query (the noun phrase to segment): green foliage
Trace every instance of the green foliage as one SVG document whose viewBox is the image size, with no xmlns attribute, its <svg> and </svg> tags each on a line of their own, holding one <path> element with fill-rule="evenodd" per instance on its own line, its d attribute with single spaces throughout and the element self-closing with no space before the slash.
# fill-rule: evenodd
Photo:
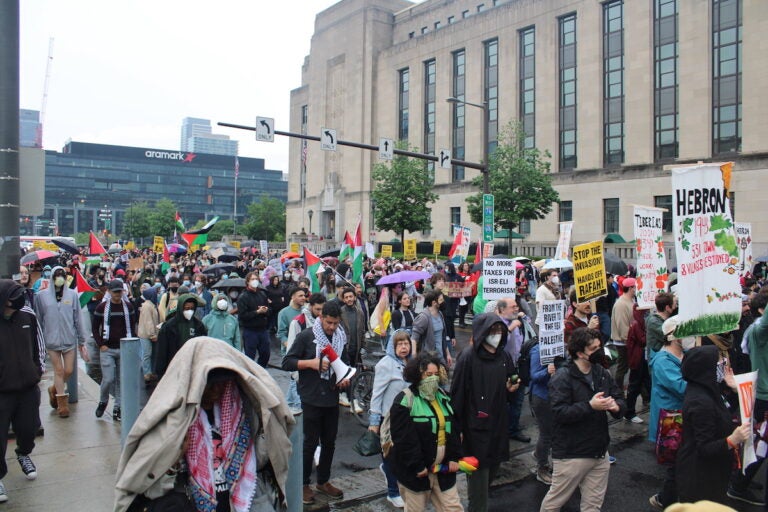
<svg viewBox="0 0 768 512">
<path fill-rule="evenodd" d="M 724 250 L 731 256 L 735 257 L 739 257 L 739 250 L 736 242 L 736 238 L 729 233 L 729 231 L 720 231 L 714 234 L 715 241 L 715 245 L 722 248 Z"/>
<path fill-rule="evenodd" d="M 176 204 L 169 199 L 164 198 L 157 201 L 148 216 L 149 228 L 150 236 L 162 236 L 167 238 L 173 234 L 175 223 L 175 214 L 177 210 Z"/>
<path fill-rule="evenodd" d="M 738 328 L 740 318 L 740 314 L 728 313 L 714 313 L 712 314 L 705 314 L 691 319 L 680 324 L 675 330 L 675 336 L 679 337 L 698 336 L 704 336 L 716 333 L 729 332 Z"/>
<path fill-rule="evenodd" d="M 374 185 L 370 198 L 375 202 L 375 225 L 378 230 L 392 231 L 400 235 L 401 242 L 406 232 L 425 231 L 431 229 L 431 209 L 429 205 L 437 200 L 438 196 L 432 191 L 433 179 L 427 171 L 422 161 L 404 156 L 395 156 L 389 164 L 382 163 L 375 165 L 371 175 Z M 409 150 L 407 142 L 401 141 L 396 144 L 396 149 Z"/>
<path fill-rule="evenodd" d="M 88 245 L 90 240 L 90 233 L 88 232 L 83 232 L 79 233 L 76 233 L 74 236 L 76 245 L 80 246 L 81 245 Z"/>
<path fill-rule="evenodd" d="M 247 214 L 247 222 L 242 227 L 242 233 L 238 230 L 238 234 L 245 234 L 249 238 L 255 240 L 284 241 L 286 226 L 286 208 L 284 203 L 277 199 L 264 194 L 260 198 L 259 202 L 255 202 L 248 205 Z"/>
<path fill-rule="evenodd" d="M 728 219 L 719 214 L 717 215 L 713 215 L 710 219 L 710 230 L 713 231 L 724 229 L 728 229 L 733 226 L 732 222 Z"/>
<path fill-rule="evenodd" d="M 226 235 L 233 235 L 234 222 L 231 220 L 219 220 L 212 228 L 208 235 L 208 242 L 212 242 L 221 241 L 222 237 Z M 187 229 L 190 231 L 196 230 L 202 228 L 210 220 L 200 219 L 193 227 Z"/>
<path fill-rule="evenodd" d="M 149 221 L 151 210 L 147 202 L 135 202 L 127 209 L 123 218 L 123 224 L 121 228 L 121 232 L 125 238 L 144 238 L 154 236 L 150 229 L 150 221 Z"/>
<path fill-rule="evenodd" d="M 559 195 L 551 185 L 549 152 L 534 148 L 526 149 L 523 144 L 525 135 L 518 124 L 510 123 L 500 134 L 498 147 L 489 160 L 489 183 L 490 193 L 494 195 L 495 225 L 496 229 L 512 229 L 520 225 L 523 220 L 541 219 L 551 212 L 554 204 L 559 201 Z M 482 225 L 483 216 L 482 205 L 483 176 L 479 175 L 471 183 L 482 191 L 467 198 L 468 211 L 473 222 Z"/>
</svg>

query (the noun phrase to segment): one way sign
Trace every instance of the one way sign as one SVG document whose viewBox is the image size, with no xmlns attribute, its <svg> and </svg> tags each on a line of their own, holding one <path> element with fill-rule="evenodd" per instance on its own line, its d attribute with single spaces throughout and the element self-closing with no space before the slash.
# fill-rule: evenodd
<svg viewBox="0 0 768 512">
<path fill-rule="evenodd" d="M 441 149 L 439 153 L 439 164 L 440 168 L 447 169 L 451 170 L 452 166 L 451 159 L 451 154 L 450 150 L 445 149 Z"/>
<path fill-rule="evenodd" d="M 270 142 L 274 142 L 274 119 L 265 117 L 256 117 L 256 140 L 259 141 Z"/>
<path fill-rule="evenodd" d="M 337 147 L 337 139 L 336 130 L 332 129 L 325 128 L 321 128 L 321 136 L 320 134 L 321 148 L 322 150 L 331 151 L 336 151 Z"/>
<path fill-rule="evenodd" d="M 379 159 L 386 160 L 393 160 L 394 143 L 393 139 L 384 138 L 380 138 L 379 149 Z"/>
</svg>

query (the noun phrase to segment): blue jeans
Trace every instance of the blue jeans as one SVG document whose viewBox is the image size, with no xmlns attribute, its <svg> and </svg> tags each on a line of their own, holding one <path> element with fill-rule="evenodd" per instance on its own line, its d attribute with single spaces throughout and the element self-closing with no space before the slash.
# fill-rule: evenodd
<svg viewBox="0 0 768 512">
<path fill-rule="evenodd" d="M 243 341 L 245 354 L 250 358 L 256 360 L 259 365 L 266 368 L 270 358 L 270 339 L 268 329 L 260 330 L 254 330 L 245 328 L 242 332 Z M 258 353 L 258 360 L 256 357 Z"/>
<path fill-rule="evenodd" d="M 297 389 L 297 382 L 291 378 L 289 385 L 288 390 L 286 394 L 286 398 L 287 404 L 290 409 L 296 410 L 300 410 L 302 407 L 300 398 Z"/>
<path fill-rule="evenodd" d="M 392 498 L 400 496 L 400 493 L 397 480 L 394 474 L 390 463 L 382 456 L 382 460 L 383 462 L 382 467 L 387 483 L 387 495 Z"/>
<path fill-rule="evenodd" d="M 152 373 L 152 363 L 153 343 L 148 339 L 140 338 L 142 353 L 141 357 L 142 363 L 142 371 L 145 376 Z"/>
<path fill-rule="evenodd" d="M 508 422 L 508 435 L 514 435 L 521 433 L 519 422 L 526 393 L 526 387 L 521 385 L 516 392 L 513 393 L 511 401 L 507 402 Z"/>
</svg>

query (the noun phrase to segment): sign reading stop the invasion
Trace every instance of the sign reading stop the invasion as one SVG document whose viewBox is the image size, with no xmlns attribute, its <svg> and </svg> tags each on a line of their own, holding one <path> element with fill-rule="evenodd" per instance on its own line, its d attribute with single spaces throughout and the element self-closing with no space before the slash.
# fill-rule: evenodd
<svg viewBox="0 0 768 512">
<path fill-rule="evenodd" d="M 553 362 L 556 357 L 565 357 L 564 329 L 565 307 L 565 301 L 559 300 L 548 300 L 542 302 L 539 317 L 539 352 L 541 360 L 541 364 L 545 366 Z"/>
<path fill-rule="evenodd" d="M 573 250 L 574 281 L 577 297 L 579 303 L 586 302 L 590 300 L 598 298 L 607 294 L 607 283 L 605 271 L 603 247 L 603 242 L 600 240 L 575 246 Z"/>
<path fill-rule="evenodd" d="M 516 286 L 516 264 L 515 260 L 509 259 L 496 259 L 491 258 L 483 260 L 483 297 L 488 300 L 497 300 L 506 297 L 511 297 L 515 296 Z"/>
</svg>

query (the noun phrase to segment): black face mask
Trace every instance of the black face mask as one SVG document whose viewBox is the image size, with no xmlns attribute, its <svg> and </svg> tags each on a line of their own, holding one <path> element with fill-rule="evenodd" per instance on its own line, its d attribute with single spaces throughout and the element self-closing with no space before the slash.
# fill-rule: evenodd
<svg viewBox="0 0 768 512">
<path fill-rule="evenodd" d="M 172 293 L 176 293 L 178 291 L 179 287 L 169 287 L 169 291 L 174 292 Z"/>
<path fill-rule="evenodd" d="M 601 348 L 592 353 L 589 357 L 589 361 L 591 364 L 598 365 L 602 364 L 604 356 L 604 354 L 602 348 Z"/>
<path fill-rule="evenodd" d="M 19 310 L 23 308 L 25 304 L 25 298 L 23 292 L 17 295 L 17 296 L 10 299 L 9 300 L 11 304 L 10 307 L 15 310 Z"/>
</svg>

